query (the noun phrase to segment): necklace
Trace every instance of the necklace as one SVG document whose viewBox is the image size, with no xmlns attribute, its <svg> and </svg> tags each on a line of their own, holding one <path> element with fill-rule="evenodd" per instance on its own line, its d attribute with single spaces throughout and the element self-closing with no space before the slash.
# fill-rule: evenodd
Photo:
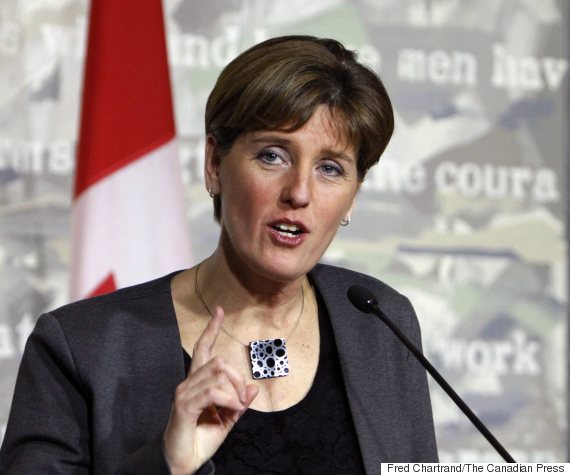
<svg viewBox="0 0 570 475">
<path fill-rule="evenodd" d="M 286 346 L 286 342 L 292 335 L 297 328 L 303 314 L 305 299 L 304 286 L 302 282 L 301 288 L 302 292 L 302 303 L 299 315 L 293 327 L 286 338 L 281 338 L 250 341 L 248 345 L 243 343 L 229 332 L 222 325 L 221 329 L 227 336 L 248 349 L 252 375 L 254 379 L 262 379 L 286 376 L 289 374 L 288 358 Z M 209 315 L 214 316 L 202 295 L 198 283 L 198 274 L 201 264 L 197 265 L 195 279 L 195 292 Z"/>
</svg>

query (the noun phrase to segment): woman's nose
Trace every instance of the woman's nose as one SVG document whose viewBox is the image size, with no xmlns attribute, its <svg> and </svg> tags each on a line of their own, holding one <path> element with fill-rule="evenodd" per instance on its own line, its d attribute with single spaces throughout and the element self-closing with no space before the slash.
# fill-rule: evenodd
<svg viewBox="0 0 570 475">
<path fill-rule="evenodd" d="M 292 169 L 284 179 L 284 181 L 281 198 L 283 202 L 294 208 L 300 208 L 305 207 L 309 204 L 311 197 L 311 187 L 312 189 L 310 171 L 306 171 L 299 169 Z"/>
</svg>

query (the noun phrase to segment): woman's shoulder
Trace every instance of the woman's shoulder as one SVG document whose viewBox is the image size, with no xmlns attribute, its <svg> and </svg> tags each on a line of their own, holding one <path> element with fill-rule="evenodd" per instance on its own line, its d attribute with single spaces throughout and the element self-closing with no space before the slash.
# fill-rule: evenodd
<svg viewBox="0 0 570 475">
<path fill-rule="evenodd" d="M 329 307 L 329 311 L 339 310 L 343 313 L 355 311 L 355 308 L 348 298 L 347 293 L 352 285 L 360 285 L 369 290 L 376 298 L 381 309 L 403 328 L 409 328 L 416 325 L 417 319 L 412 304 L 408 298 L 386 283 L 379 279 L 369 275 L 349 269 L 319 263 L 308 275 Z"/>
<path fill-rule="evenodd" d="M 407 298 L 401 294 L 395 289 L 378 278 L 353 270 L 327 264 L 320 263 L 313 268 L 309 274 L 310 277 L 320 290 L 324 287 L 333 289 L 337 292 L 344 292 L 342 296 L 346 295 L 346 291 L 353 285 L 359 285 L 364 286 L 377 295 L 380 294 L 385 298 L 403 299 L 407 300 Z"/>
<path fill-rule="evenodd" d="M 170 282 L 176 272 L 154 280 L 120 289 L 107 294 L 70 303 L 51 311 L 47 312 L 39 317 L 36 328 L 45 325 L 49 321 L 58 326 L 67 335 L 74 338 L 99 338 L 112 336 L 116 338 L 122 334 L 133 336 L 155 332 L 160 328 L 176 326 L 170 286 Z"/>
<path fill-rule="evenodd" d="M 168 354 L 175 359 L 179 335 L 170 290 L 170 280 L 176 274 L 171 274 L 155 280 L 125 288 L 97 297 L 91 298 L 68 304 L 40 316 L 28 341 L 29 348 L 45 347 L 57 351 L 59 361 L 73 355 L 74 366 L 92 368 L 96 361 L 98 365 L 108 368 L 118 365 L 122 362 L 140 360 L 141 354 L 145 355 L 144 361 L 156 361 L 155 366 L 164 360 L 163 355 Z"/>
<path fill-rule="evenodd" d="M 69 303 L 62 306 L 49 312 L 52 315 L 58 318 L 64 318 L 71 315 L 75 316 L 79 314 L 84 315 L 106 311 L 110 309 L 136 307 L 143 305 L 147 305 L 151 302 L 158 302 L 166 296 L 169 297 L 171 292 L 170 283 L 172 279 L 178 272 L 176 272 L 145 282 L 126 287 L 98 296 L 84 299 Z"/>
</svg>

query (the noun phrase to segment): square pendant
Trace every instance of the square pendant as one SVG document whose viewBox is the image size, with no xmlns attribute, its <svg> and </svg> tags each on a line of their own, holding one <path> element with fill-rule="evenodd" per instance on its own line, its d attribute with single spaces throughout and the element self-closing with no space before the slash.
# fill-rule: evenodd
<svg viewBox="0 0 570 475">
<path fill-rule="evenodd" d="M 253 378 L 258 379 L 272 378 L 286 376 L 289 374 L 288 360 L 286 348 L 286 340 L 282 339 L 277 339 L 250 341 L 249 345 L 249 352 Z"/>
</svg>

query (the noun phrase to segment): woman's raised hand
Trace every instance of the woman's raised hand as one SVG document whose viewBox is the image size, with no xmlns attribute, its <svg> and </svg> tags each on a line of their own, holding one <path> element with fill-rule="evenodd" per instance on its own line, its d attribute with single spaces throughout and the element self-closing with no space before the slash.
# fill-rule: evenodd
<svg viewBox="0 0 570 475">
<path fill-rule="evenodd" d="M 235 423 L 249 406 L 259 391 L 253 384 L 247 385 L 243 377 L 220 356 L 212 357 L 213 347 L 222 326 L 224 315 L 222 308 L 217 307 L 210 321 L 195 345 L 188 377 L 177 387 L 169 421 L 164 436 L 164 446 L 166 459 L 173 475 L 193 473 L 202 465 L 213 456 L 224 440 Z"/>
</svg>

